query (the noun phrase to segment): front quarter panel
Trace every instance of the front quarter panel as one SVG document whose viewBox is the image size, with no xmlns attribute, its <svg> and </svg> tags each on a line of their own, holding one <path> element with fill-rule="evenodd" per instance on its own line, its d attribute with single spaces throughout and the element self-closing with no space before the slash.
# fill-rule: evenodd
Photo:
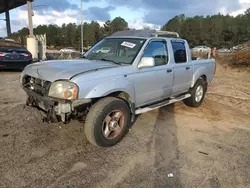
<svg viewBox="0 0 250 188">
<path fill-rule="evenodd" d="M 79 93 L 78 97 L 79 99 L 90 98 L 90 99 L 94 98 L 98 98 L 106 96 L 114 92 L 125 92 L 130 96 L 131 100 L 131 102 L 135 103 L 135 101 L 134 86 L 133 81 L 129 80 L 126 76 L 122 75 L 119 76 L 103 78 L 100 78 L 88 81 L 85 82 L 81 80 L 81 78 L 72 79 L 72 81 L 76 83 L 79 87 Z"/>
</svg>

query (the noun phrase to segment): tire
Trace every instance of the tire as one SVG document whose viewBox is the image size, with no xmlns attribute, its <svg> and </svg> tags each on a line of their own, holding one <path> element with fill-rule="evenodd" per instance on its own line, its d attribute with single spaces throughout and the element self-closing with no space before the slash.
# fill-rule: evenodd
<svg viewBox="0 0 250 188">
<path fill-rule="evenodd" d="M 194 87 L 192 88 L 190 88 L 189 92 L 191 95 L 191 97 L 186 99 L 182 102 L 188 106 L 193 107 L 199 107 L 202 103 L 204 99 L 206 91 L 207 91 L 207 85 L 205 81 L 203 81 L 205 80 L 201 78 L 199 79 L 198 79 Z M 198 92 L 202 92 L 203 93 L 198 95 Z M 202 87 L 202 91 L 201 90 Z"/>
<path fill-rule="evenodd" d="M 92 106 L 86 118 L 85 125 L 85 134 L 88 141 L 92 144 L 96 146 L 103 147 L 110 147 L 115 145 L 123 139 L 128 132 L 131 121 L 131 115 L 130 110 L 127 104 L 123 100 L 113 97 L 107 97 L 100 100 Z"/>
</svg>

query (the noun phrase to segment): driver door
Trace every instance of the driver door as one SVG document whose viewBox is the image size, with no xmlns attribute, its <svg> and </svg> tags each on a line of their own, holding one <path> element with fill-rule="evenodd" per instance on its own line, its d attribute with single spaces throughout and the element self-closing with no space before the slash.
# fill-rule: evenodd
<svg viewBox="0 0 250 188">
<path fill-rule="evenodd" d="M 171 90 L 173 82 L 173 71 L 168 62 L 169 61 L 168 54 L 167 46 L 165 40 L 159 40 L 155 41 L 151 41 L 148 45 L 144 53 L 143 57 L 153 57 L 155 61 L 155 67 L 142 68 L 137 71 L 134 76 L 134 80 L 136 99 L 136 107 L 142 106 L 151 103 L 170 97 L 171 93 Z"/>
</svg>

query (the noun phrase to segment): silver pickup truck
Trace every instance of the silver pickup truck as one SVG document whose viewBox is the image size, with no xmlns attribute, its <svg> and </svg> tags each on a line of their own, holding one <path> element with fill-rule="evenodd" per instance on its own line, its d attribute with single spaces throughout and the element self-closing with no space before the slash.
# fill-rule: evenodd
<svg viewBox="0 0 250 188">
<path fill-rule="evenodd" d="M 178 34 L 173 32 L 141 31 L 135 31 L 131 30 L 127 31 L 118 32 L 111 36 L 104 39 L 95 45 L 84 55 L 83 59 L 71 60 L 62 60 L 42 62 L 29 65 L 24 69 L 21 75 L 21 83 L 28 96 L 27 105 L 37 107 L 42 113 L 45 121 L 54 122 L 61 121 L 65 123 L 69 123 L 73 119 L 81 120 L 85 122 L 84 128 L 87 139 L 94 145 L 104 147 L 109 147 L 115 145 L 125 136 L 129 129 L 131 124 L 135 119 L 136 115 L 150 111 L 175 102 L 183 100 L 185 104 L 192 107 L 196 107 L 200 106 L 204 99 L 205 94 L 207 90 L 207 84 L 213 80 L 216 66 L 214 59 L 198 60 L 192 60 L 190 49 L 187 41 L 179 38 Z M 162 37 L 165 35 L 176 35 L 176 37 Z"/>
</svg>

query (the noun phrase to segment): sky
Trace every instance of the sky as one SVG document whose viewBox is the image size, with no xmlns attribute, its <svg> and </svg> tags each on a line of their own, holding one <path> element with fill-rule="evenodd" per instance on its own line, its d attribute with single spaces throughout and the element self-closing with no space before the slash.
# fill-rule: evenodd
<svg viewBox="0 0 250 188">
<path fill-rule="evenodd" d="M 173 17 L 180 14 L 184 14 L 187 16 L 203 15 L 205 16 L 220 13 L 236 16 L 243 13 L 248 8 L 250 8 L 250 0 L 82 0 L 83 2 L 84 22 L 89 22 L 92 20 L 98 21 L 102 25 L 106 21 L 119 16 L 125 19 L 128 23 L 130 28 L 141 29 L 147 27 L 158 29 Z M 80 0 L 35 0 L 33 3 L 34 9 L 33 7 L 34 12 L 33 21 L 34 27 L 41 24 L 56 24 L 60 26 L 64 23 L 80 23 Z M 24 6 L 11 10 L 10 13 L 12 32 L 18 31 L 20 29 L 28 26 L 27 7 L 25 4 Z M 5 18 L 5 14 L 0 14 L 0 37 L 4 37 L 7 35 L 5 21 L 1 20 Z M 41 5 L 43 6 L 36 6 Z"/>
</svg>

